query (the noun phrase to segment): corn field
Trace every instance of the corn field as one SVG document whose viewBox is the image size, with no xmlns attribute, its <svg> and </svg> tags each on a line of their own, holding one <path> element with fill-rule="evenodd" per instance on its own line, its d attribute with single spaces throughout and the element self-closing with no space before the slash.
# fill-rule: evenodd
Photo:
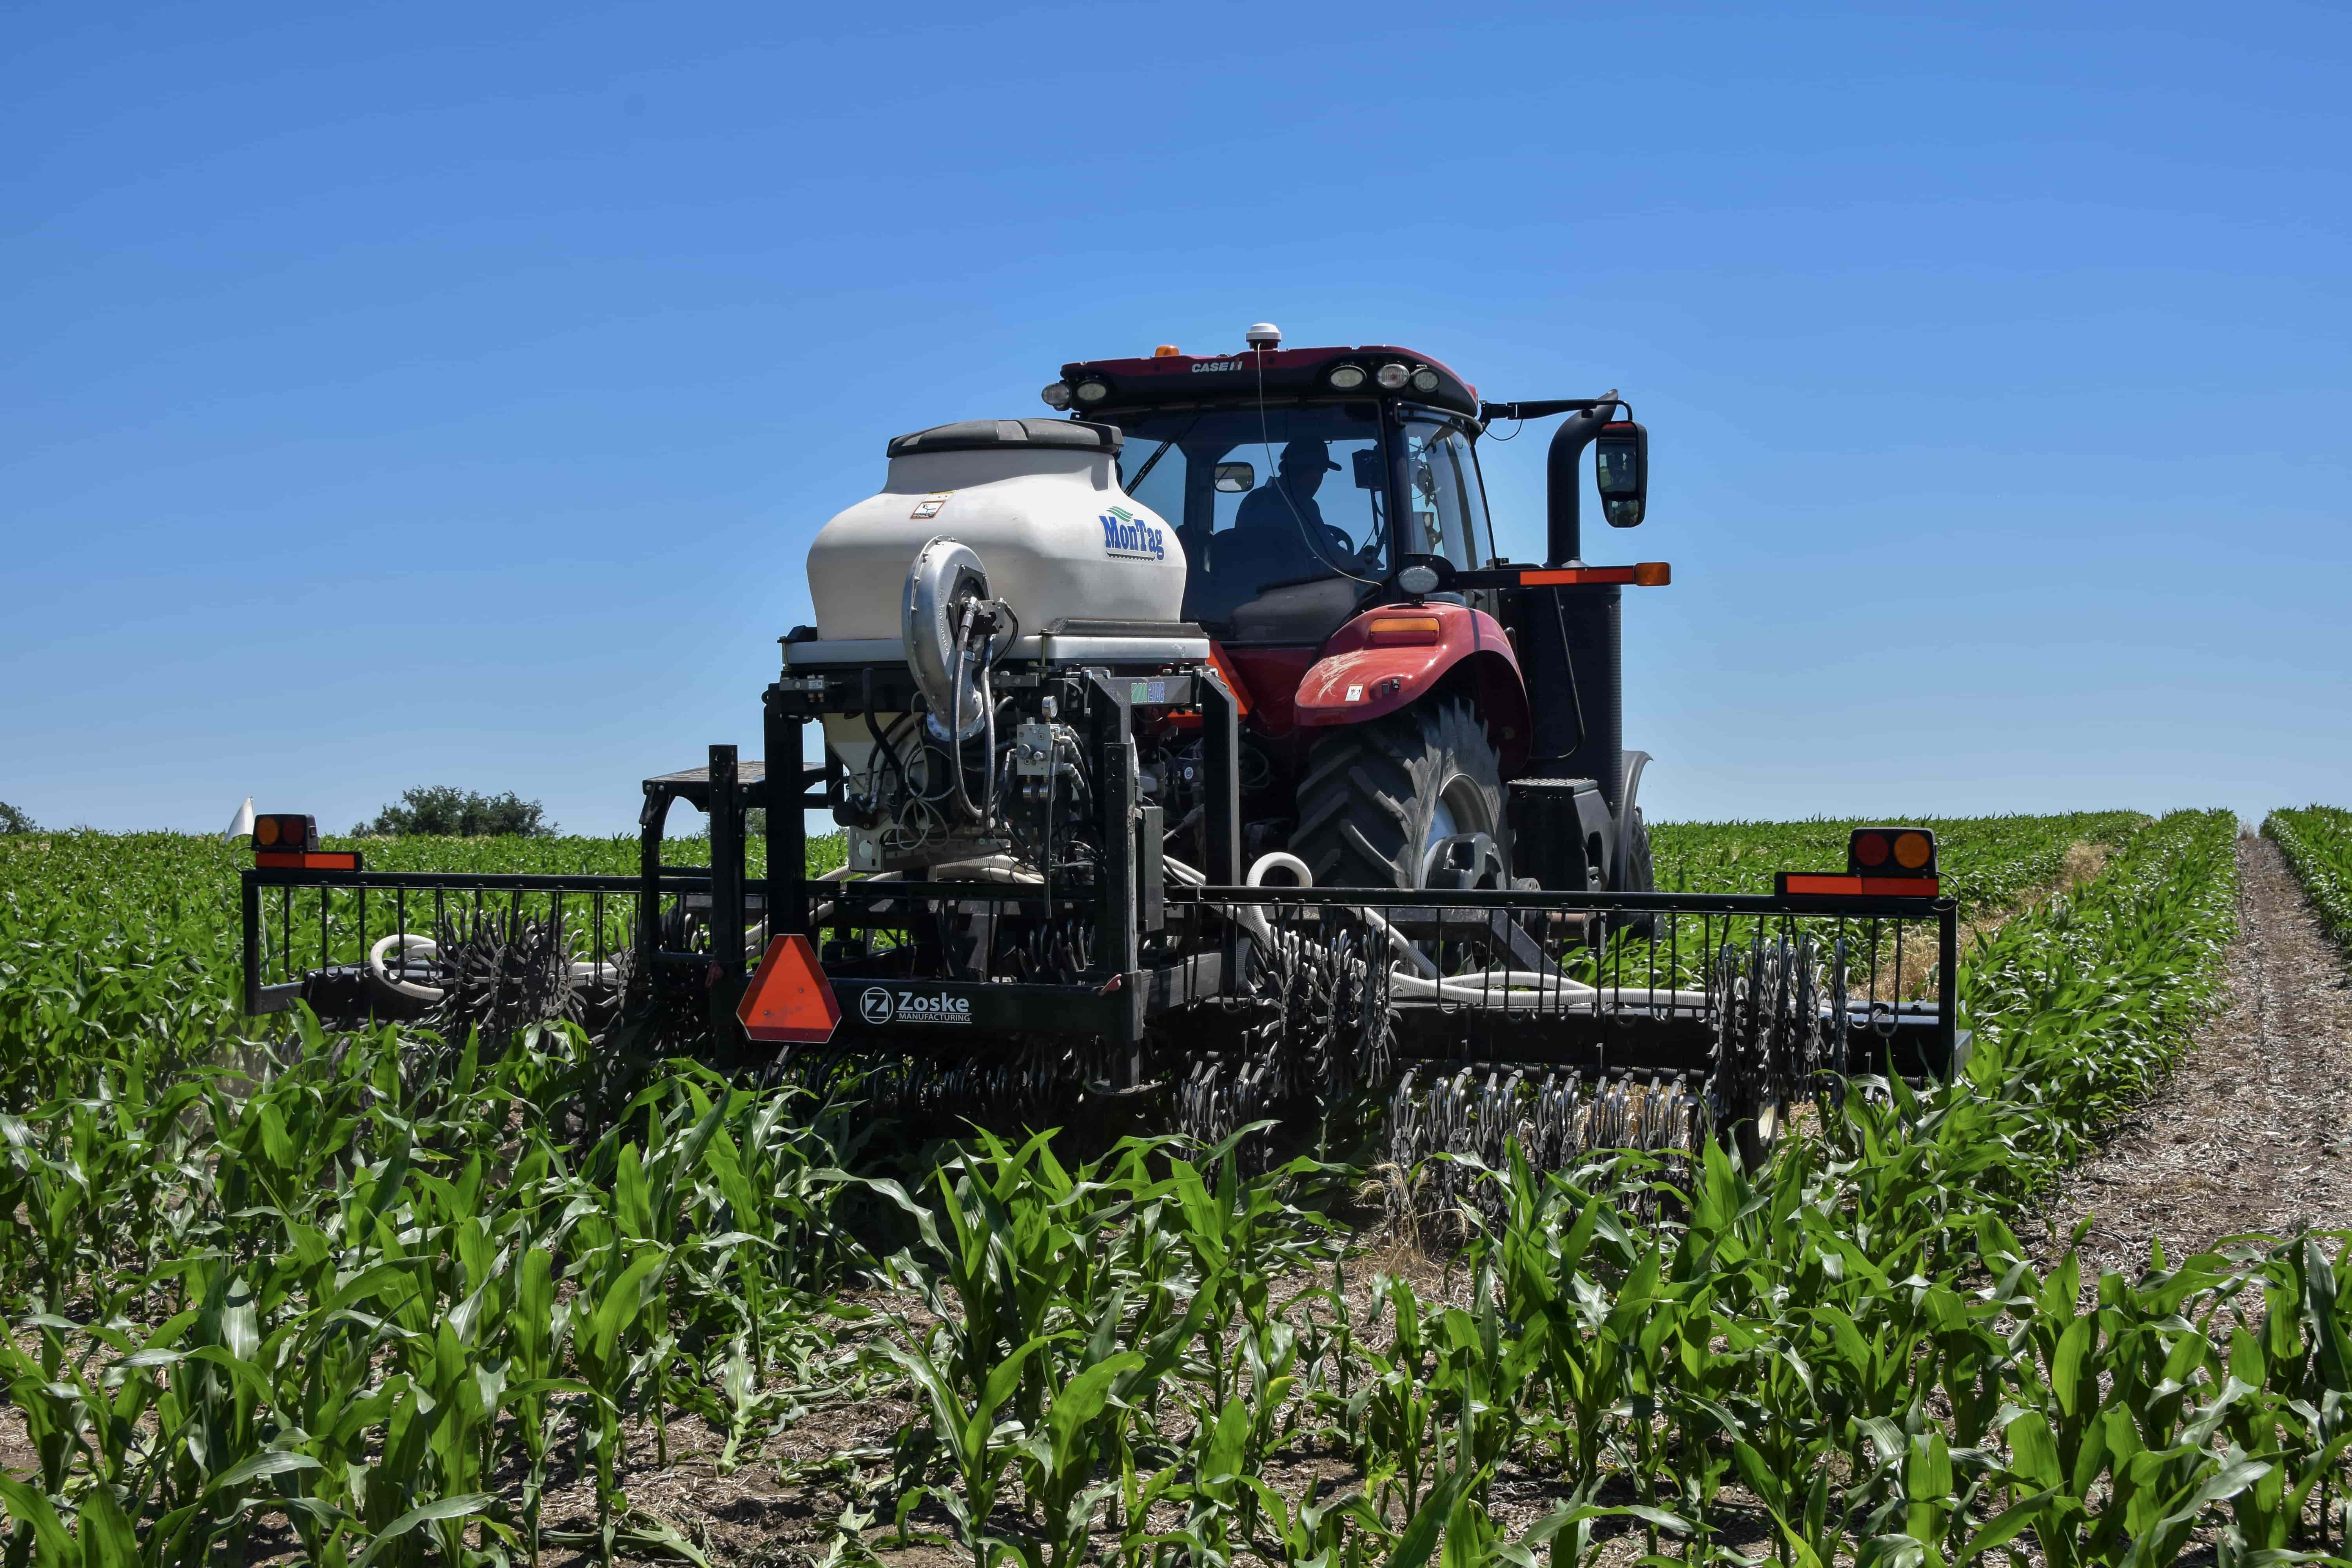
<svg viewBox="0 0 2352 1568">
<path fill-rule="evenodd" d="M 2263 835 L 2278 844 L 2329 933 L 2348 954 L 2352 954 L 2352 811 L 2315 805 L 2303 809 L 2283 809 L 2271 813 L 2262 825 Z"/>
<path fill-rule="evenodd" d="M 2338 1287 L 2352 1234 L 2252 1238 L 2090 1279 L 2037 1202 L 2122 1111 L 2160 1083 L 2217 994 L 2234 914 L 2233 816 L 2191 812 L 1933 823 L 1976 933 L 1958 982 L 1976 1050 L 1960 1082 L 1916 1089 L 1898 1080 L 1832 1095 L 1758 1173 L 1713 1154 L 1673 1194 L 1654 1157 L 1622 1153 L 1561 1173 L 1476 1169 L 1470 1240 L 1432 1258 L 1381 1227 L 1372 1191 L 1413 1177 L 1297 1161 L 1253 1176 L 1229 1152 L 1147 1135 L 1100 1148 L 1003 1128 L 917 1150 L 856 1103 L 673 1063 L 593 1131 L 566 1115 L 596 1069 L 583 1036 L 559 1026 L 494 1038 L 271 1026 L 236 1015 L 232 851 L 176 836 L 58 835 L 0 845 L 0 1489 L 7 1566 L 278 1561 L 366 1565 L 725 1560 L 727 1548 L 631 1500 L 630 1479 L 674 1459 L 788 1476 L 826 1525 L 780 1562 L 1156 1568 L 1624 1563 L 2168 1564 L 2191 1553 L 2255 1568 L 2343 1551 L 2344 1455 L 2352 1446 L 2352 1308 Z M 1659 826 L 1659 886 L 1755 889 L 1776 869 L 1839 864 L 1847 824 Z M 625 871 L 633 839 L 372 843 L 372 865 Z M 828 1412 L 899 1412 L 885 1439 L 793 1458 L 790 1436 Z M 2334 847 L 2297 857 L 2346 876 L 2344 815 L 2277 814 L 2266 830 Z M 2105 858 L 2096 873 L 2050 894 L 2086 844 Z"/>
</svg>

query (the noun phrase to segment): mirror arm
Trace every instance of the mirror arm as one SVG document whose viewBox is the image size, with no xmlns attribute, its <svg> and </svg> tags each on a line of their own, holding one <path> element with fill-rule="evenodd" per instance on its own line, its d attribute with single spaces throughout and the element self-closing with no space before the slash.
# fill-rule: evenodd
<svg viewBox="0 0 2352 1568">
<path fill-rule="evenodd" d="M 1557 567 L 1580 559 L 1580 518 L 1577 467 L 1580 457 L 1619 409 L 1630 420 L 1631 410 L 1613 389 L 1601 397 L 1538 400 L 1506 403 L 1481 403 L 1479 415 L 1483 424 L 1500 419 L 1522 420 L 1568 413 L 1549 444 L 1547 461 L 1547 563 Z"/>
<path fill-rule="evenodd" d="M 1568 412 L 1588 412 L 1597 409 L 1623 408 L 1627 418 L 1631 417 L 1630 405 L 1623 403 L 1613 390 L 1601 397 L 1539 400 L 1503 403 L 1484 403 L 1480 404 L 1479 417 L 1482 423 L 1490 424 L 1496 420 L 1520 420 L 1539 418 Z"/>
</svg>

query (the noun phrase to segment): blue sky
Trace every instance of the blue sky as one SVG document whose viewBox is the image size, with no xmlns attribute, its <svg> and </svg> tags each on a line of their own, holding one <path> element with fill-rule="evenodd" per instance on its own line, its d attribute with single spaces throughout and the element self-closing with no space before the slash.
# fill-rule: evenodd
<svg viewBox="0 0 2352 1568">
<path fill-rule="evenodd" d="M 2352 802 L 2351 497 L 2351 13 L 2324 6 L 1570 7 L 1383 5 L 137 7 L 12 5 L 0 34 L 0 795 L 49 826 L 218 827 L 243 795 L 342 826 L 420 782 L 520 791 L 572 831 L 629 825 L 640 779 L 756 732 L 777 635 L 809 616 L 802 558 L 817 526 L 878 484 L 888 436 L 953 418 L 1041 414 L 1035 390 L 1067 358 L 1236 346 L 1246 322 L 1275 320 L 1292 343 L 1402 342 L 1446 360 L 1495 398 L 1624 392 L 1653 433 L 1652 521 L 1587 552 L 1673 560 L 1677 581 L 1628 605 L 1628 742 L 1656 753 L 1644 795 L 1654 817 L 1735 816 Z M 1539 554 L 1542 431 L 1484 456 L 1507 553 Z"/>
</svg>

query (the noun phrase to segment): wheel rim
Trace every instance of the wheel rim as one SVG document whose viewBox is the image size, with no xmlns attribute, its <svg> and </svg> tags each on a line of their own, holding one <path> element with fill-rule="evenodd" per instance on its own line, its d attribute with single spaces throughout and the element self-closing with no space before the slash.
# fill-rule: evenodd
<svg viewBox="0 0 2352 1568">
<path fill-rule="evenodd" d="M 1434 804 L 1423 847 L 1423 855 L 1442 839 L 1453 836 L 1456 831 L 1453 811 L 1448 802 L 1443 796 Z"/>
<path fill-rule="evenodd" d="M 1472 776 L 1457 772 L 1447 778 L 1433 803 L 1413 879 L 1414 885 L 1427 887 L 1432 856 L 1440 843 L 1461 835 L 1478 834 L 1494 835 L 1496 826 L 1485 793 Z M 1475 948 L 1462 943 L 1445 944 L 1423 940 L 1415 945 L 1446 970 L 1484 963 Z M 1451 946 L 1454 953 L 1449 961 L 1447 946 Z"/>
<path fill-rule="evenodd" d="M 1443 839 L 1467 833 L 1495 833 L 1495 824 L 1490 820 L 1483 791 L 1470 776 L 1458 773 L 1448 779 L 1433 805 L 1420 855 L 1425 864 L 1429 852 Z"/>
</svg>

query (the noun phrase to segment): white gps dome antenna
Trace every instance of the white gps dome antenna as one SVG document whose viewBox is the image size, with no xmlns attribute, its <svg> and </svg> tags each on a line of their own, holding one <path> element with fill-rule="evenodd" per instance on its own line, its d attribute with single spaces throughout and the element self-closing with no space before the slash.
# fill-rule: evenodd
<svg viewBox="0 0 2352 1568">
<path fill-rule="evenodd" d="M 1269 350 L 1278 349 L 1282 336 L 1279 327 L 1269 322 L 1260 322 L 1249 326 L 1245 332 L 1245 341 L 1252 349 Z"/>
</svg>

